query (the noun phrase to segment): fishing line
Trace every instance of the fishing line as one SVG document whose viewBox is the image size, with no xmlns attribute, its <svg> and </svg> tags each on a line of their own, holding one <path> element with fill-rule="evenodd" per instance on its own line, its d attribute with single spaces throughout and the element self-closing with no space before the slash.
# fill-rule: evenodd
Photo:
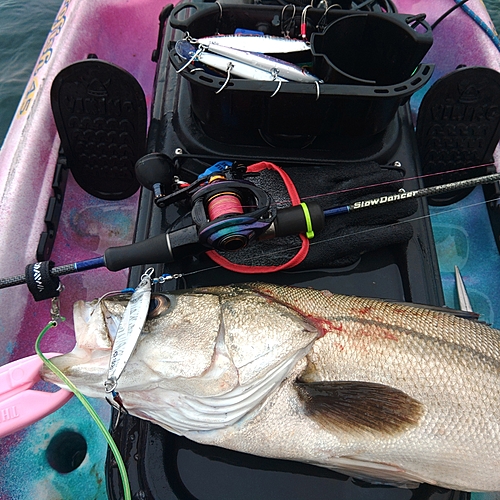
<svg viewBox="0 0 500 500">
<path fill-rule="evenodd" d="M 468 205 L 440 211 L 439 213 L 424 215 L 406 220 L 384 225 L 384 227 L 394 227 L 401 224 L 413 222 L 429 218 L 456 211 L 474 207 L 488 203 L 486 201 L 482 201 Z M 220 269 L 223 266 L 217 265 L 213 266 L 177 275 L 182 278 L 192 275 L 198 274 L 204 272 Z M 346 237 L 346 235 L 338 235 L 340 236 L 335 236 L 322 241 L 310 241 L 310 246 L 328 243 Z M 269 256 L 279 255 L 287 252 L 291 250 L 299 250 L 300 246 L 292 247 L 294 246 L 279 250 L 268 253 Z M 379 226 L 378 226 L 371 228 L 367 228 L 352 234 L 359 235 L 383 229 Z M 293 268 L 286 271 L 287 272 L 294 272 Z M 500 198 L 495 199 L 489 201 L 498 201 Z"/>
<path fill-rule="evenodd" d="M 440 215 L 458 211 L 478 206 L 483 205 L 491 201 L 496 201 L 500 200 L 498 197 L 497 199 L 485 201 L 482 201 L 459 207 L 442 210 L 440 212 L 432 214 L 428 214 L 399 221 L 390 224 L 386 224 L 382 227 L 378 226 L 371 228 L 366 229 L 352 234 L 362 234 L 373 231 L 380 230 L 386 227 L 394 227 L 402 224 L 414 222 L 428 218 L 435 217 Z M 339 235 L 320 242 L 311 241 L 310 244 L 311 245 L 326 243 L 332 241 L 345 237 L 345 235 Z"/>
<path fill-rule="evenodd" d="M 324 197 L 354 192 L 356 191 L 381 187 L 403 182 L 408 181 L 424 179 L 442 175 L 457 173 L 490 166 L 495 166 L 495 162 L 489 162 L 487 163 L 460 168 L 443 172 L 437 172 L 409 177 L 402 177 L 396 180 L 391 180 L 367 185 L 357 186 L 349 188 L 327 192 L 308 196 L 301 197 L 301 201 L 313 200 Z M 387 170 L 394 169 L 403 171 L 404 167 L 395 165 L 391 165 Z M 279 207 L 284 206 L 287 202 L 283 201 L 274 202 L 273 206 Z M 249 209 L 255 208 L 255 206 L 249 205 L 240 205 L 244 208 Z"/>
<path fill-rule="evenodd" d="M 454 169 L 453 169 L 442 172 L 436 172 L 408 177 L 402 176 L 401 179 L 396 180 L 392 180 L 366 185 L 358 186 L 341 190 L 333 191 L 309 196 L 301 197 L 302 201 L 328 196 L 347 193 L 364 189 L 369 189 L 406 181 L 425 179 L 437 176 L 464 172 L 486 167 L 495 166 L 495 161 Z M 399 165 L 399 161 L 384 167 L 385 170 L 400 170 L 403 174 L 405 170 L 403 165 Z M 182 170 L 198 178 L 199 174 L 181 166 Z M 252 208 L 254 207 L 243 205 L 243 208 Z"/>
<path fill-rule="evenodd" d="M 383 226 L 377 226 L 372 228 L 368 228 L 353 234 L 354 235 L 362 234 L 373 231 L 380 230 L 386 227 L 394 227 L 402 224 L 414 222 L 428 218 L 435 217 L 440 215 L 458 211 L 478 206 L 483 205 L 491 201 L 496 201 L 500 200 L 498 197 L 497 199 L 485 201 L 482 201 L 459 207 L 442 210 L 440 212 L 432 214 L 427 214 L 420 216 L 395 222 L 396 223 L 386 224 Z M 317 242 L 311 241 L 310 244 L 311 245 L 321 244 L 340 239 L 345 237 L 345 235 L 339 235 L 326 240 Z"/>
<path fill-rule="evenodd" d="M 414 222 L 425 219 L 438 216 L 449 213 L 471 208 L 478 206 L 483 205 L 492 201 L 499 201 L 500 197 L 492 200 L 476 202 L 465 206 L 458 207 L 442 210 L 440 212 L 432 214 L 428 214 L 399 221 L 382 226 L 378 226 L 371 228 L 366 229 L 353 234 L 355 235 L 362 234 L 382 229 L 388 227 L 394 227 L 402 224 Z M 320 242 L 311 241 L 310 245 L 320 244 L 336 240 L 345 237 L 345 235 L 339 235 Z"/>
<path fill-rule="evenodd" d="M 323 197 L 347 193 L 365 189 L 370 189 L 407 181 L 423 179 L 445 174 L 456 173 L 489 166 L 495 166 L 494 162 L 490 162 L 485 164 L 470 166 L 444 172 L 438 172 L 432 173 L 411 177 L 401 177 L 401 179 L 395 180 L 391 180 L 373 184 L 354 187 L 310 196 L 301 197 L 301 200 L 312 200 Z M 394 169 L 402 169 L 402 167 L 393 166 Z"/>
<path fill-rule="evenodd" d="M 87 399 L 79 390 L 62 372 L 57 366 L 44 356 L 40 348 L 41 340 L 50 328 L 57 326 L 57 321 L 51 320 L 43 329 L 38 336 L 35 345 L 35 350 L 47 368 L 51 370 L 75 395 L 79 400 L 97 425 L 107 442 L 112 452 L 117 464 L 121 478 L 125 500 L 132 500 L 131 492 L 126 467 L 116 444 L 104 423 Z"/>
<path fill-rule="evenodd" d="M 301 201 L 312 201 L 319 198 L 349 193 L 361 190 L 377 188 L 384 186 L 388 186 L 406 181 L 416 180 L 433 177 L 439 175 L 443 175 L 443 171 L 434 173 L 411 177 L 401 177 L 401 179 L 396 180 L 392 180 L 366 185 L 359 186 L 313 195 L 301 197 Z M 461 172 L 484 167 L 492 166 L 496 165 L 492 162 L 466 167 L 444 172 L 444 174 L 455 173 Z M 287 202 L 283 201 L 273 202 L 273 206 L 279 207 L 287 206 Z M 431 190 L 435 188 L 439 190 L 439 185 L 427 188 L 423 188 L 416 190 L 412 190 L 412 192 L 416 191 Z M 431 195 L 436 193 L 430 192 L 426 194 L 420 194 L 414 197 L 422 197 Z M 256 207 L 249 205 L 242 205 L 242 208 L 251 209 Z M 474 182 L 474 178 L 456 182 L 465 183 L 469 181 Z M 394 166 L 394 169 L 402 169 L 402 167 Z M 328 210 L 324 210 L 326 215 Z M 458 185 L 456 189 L 461 188 Z M 337 210 L 334 208 L 330 210 Z M 462 187 L 468 187 L 464 185 Z"/>
</svg>

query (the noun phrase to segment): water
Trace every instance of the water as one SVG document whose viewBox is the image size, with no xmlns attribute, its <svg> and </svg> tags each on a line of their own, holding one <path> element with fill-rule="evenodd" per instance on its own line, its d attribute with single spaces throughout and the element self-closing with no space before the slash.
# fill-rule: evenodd
<svg viewBox="0 0 500 500">
<path fill-rule="evenodd" d="M 0 143 L 2 143 L 37 58 L 57 12 L 63 0 L 26 0 L 22 3 L 18 0 L 0 0 L 0 121 Z M 500 0 L 484 0 L 497 29 L 500 29 Z"/>
<path fill-rule="evenodd" d="M 500 2 L 497 0 L 484 0 L 484 4 L 485 4 L 490 14 L 491 18 L 495 25 L 496 29 L 500 32 Z"/>
<path fill-rule="evenodd" d="M 41 49 L 59 8 L 62 2 L 61 0 L 45 0 L 41 2 L 37 0 L 26 0 L 22 3 L 18 0 L 0 0 L 0 144 L 7 133 L 8 128 Z"/>
</svg>

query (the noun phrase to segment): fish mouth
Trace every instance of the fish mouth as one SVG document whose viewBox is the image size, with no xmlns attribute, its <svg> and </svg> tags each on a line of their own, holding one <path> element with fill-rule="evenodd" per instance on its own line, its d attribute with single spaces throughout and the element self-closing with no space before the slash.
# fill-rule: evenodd
<svg viewBox="0 0 500 500">
<path fill-rule="evenodd" d="M 52 383 L 58 386 L 63 388 L 67 388 L 67 386 L 57 373 L 48 365 L 44 363 L 40 371 L 40 376 L 42 380 Z M 50 364 L 54 366 L 58 370 L 65 376 L 67 376 L 66 373 L 71 366 L 71 362 L 68 358 L 73 357 L 69 354 L 64 354 L 66 355 L 56 356 L 50 359 Z"/>
<path fill-rule="evenodd" d="M 105 380 L 109 362 L 109 356 L 104 356 L 102 352 L 100 357 L 96 357 L 86 350 L 80 349 L 79 352 L 72 352 L 51 358 L 50 361 L 55 367 L 59 371 L 73 384 L 83 391 L 83 393 L 90 397 L 102 397 L 104 390 L 104 380 Z M 45 363 L 40 370 L 40 376 L 42 380 L 52 383 L 64 389 L 69 388 L 64 380 L 48 366 Z"/>
</svg>

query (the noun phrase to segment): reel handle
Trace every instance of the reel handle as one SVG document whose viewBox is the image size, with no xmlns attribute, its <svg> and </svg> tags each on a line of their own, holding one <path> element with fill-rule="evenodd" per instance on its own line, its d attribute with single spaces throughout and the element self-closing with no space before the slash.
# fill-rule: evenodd
<svg viewBox="0 0 500 500">
<path fill-rule="evenodd" d="M 174 162 L 165 154 L 154 152 L 141 157 L 135 164 L 135 174 L 137 179 L 140 184 L 154 193 L 154 200 L 156 205 L 161 208 L 166 207 L 165 197 L 172 192 L 173 179 L 175 168 Z"/>
</svg>

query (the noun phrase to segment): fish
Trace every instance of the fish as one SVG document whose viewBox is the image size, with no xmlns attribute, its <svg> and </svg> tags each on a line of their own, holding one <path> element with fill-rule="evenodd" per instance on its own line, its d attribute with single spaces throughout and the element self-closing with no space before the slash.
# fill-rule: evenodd
<svg viewBox="0 0 500 500">
<path fill-rule="evenodd" d="M 334 294 L 328 291 L 262 283 L 206 287 L 152 295 L 150 310 L 139 340 L 116 388 L 128 413 L 195 441 L 259 456 L 299 461 L 335 470 L 363 480 L 412 488 L 423 483 L 464 491 L 500 491 L 500 331 L 480 322 L 460 317 L 446 310 L 374 299 Z M 115 330 L 131 296 L 119 295 L 92 302 L 77 302 L 74 307 L 76 346 L 71 352 L 51 360 L 88 397 L 103 397 Z M 65 387 L 46 367 L 41 378 Z"/>
</svg>

